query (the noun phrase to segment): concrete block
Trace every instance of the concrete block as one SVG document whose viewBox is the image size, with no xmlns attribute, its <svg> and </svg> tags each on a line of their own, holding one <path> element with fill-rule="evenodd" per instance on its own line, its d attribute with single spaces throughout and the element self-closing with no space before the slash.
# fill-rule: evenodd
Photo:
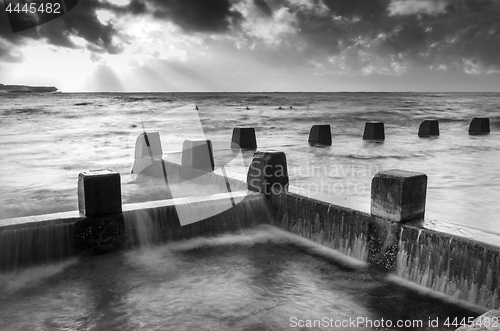
<svg viewBox="0 0 500 331">
<path fill-rule="evenodd" d="M 181 166 L 190 168 L 207 172 L 210 172 L 214 170 L 214 161 L 212 145 L 211 140 L 185 140 L 183 144 L 182 159 Z"/>
<path fill-rule="evenodd" d="M 370 121 L 365 123 L 365 127 L 363 136 L 363 140 L 385 140 L 385 135 L 384 124 L 383 122 L 375 121 Z"/>
<path fill-rule="evenodd" d="M 438 120 L 424 120 L 420 125 L 418 133 L 419 138 L 420 137 L 439 136 L 439 124 Z"/>
<path fill-rule="evenodd" d="M 325 124 L 327 125 L 313 125 L 310 131 L 308 142 L 311 144 L 332 145 L 331 129 L 330 124 Z"/>
<path fill-rule="evenodd" d="M 78 199 L 79 211 L 88 217 L 121 213 L 122 211 L 120 174 L 110 170 L 94 170 L 86 172 L 80 173 L 78 179 Z"/>
<path fill-rule="evenodd" d="M 372 180 L 371 193 L 371 214 L 395 222 L 404 222 L 423 219 L 425 212 L 427 181 L 427 175 L 420 173 L 392 169 L 394 170 L 385 171 L 377 173 Z"/>
<path fill-rule="evenodd" d="M 402 223 L 389 222 L 386 220 L 374 216 L 368 227 L 368 235 L 367 246 L 368 254 L 367 261 L 372 265 L 386 271 L 396 271 L 398 250 L 399 250 L 399 242 Z"/>
<path fill-rule="evenodd" d="M 469 134 L 472 135 L 476 135 L 489 134 L 490 132 L 490 125 L 489 118 L 474 118 L 471 122 L 469 128 Z"/>
<path fill-rule="evenodd" d="M 231 145 L 233 149 L 256 149 L 257 147 L 256 137 L 254 128 L 234 128 L 232 136 L 232 143 Z"/>
<path fill-rule="evenodd" d="M 254 155 L 247 176 L 247 181 L 248 189 L 254 191 L 265 194 L 265 195 L 286 193 L 288 189 L 289 180 L 288 176 L 286 156 L 284 152 L 272 151 L 257 151 Z"/>
<path fill-rule="evenodd" d="M 161 142 L 159 132 L 143 132 L 138 136 L 136 140 L 135 151 L 135 159 L 140 159 L 144 157 L 161 158 L 163 154 Z"/>
</svg>

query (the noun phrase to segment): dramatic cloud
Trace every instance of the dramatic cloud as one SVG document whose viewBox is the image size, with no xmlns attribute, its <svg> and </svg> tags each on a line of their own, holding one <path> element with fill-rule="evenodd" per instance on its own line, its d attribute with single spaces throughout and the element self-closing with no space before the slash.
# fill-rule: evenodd
<svg viewBox="0 0 500 331">
<path fill-rule="evenodd" d="M 247 45 L 255 45 L 256 42 L 261 41 L 268 45 L 274 46 L 279 44 L 289 35 L 294 35 L 299 32 L 298 23 L 295 14 L 291 12 L 289 8 L 281 6 L 273 11 L 267 6 L 266 14 L 262 16 L 262 10 L 264 3 L 262 0 L 259 5 L 254 1 L 245 1 L 234 7 L 242 14 L 243 20 L 241 24 L 241 28 L 243 35 L 241 36 L 245 41 Z"/>
<path fill-rule="evenodd" d="M 148 3 L 154 7 L 154 15 L 156 18 L 169 20 L 180 26 L 187 31 L 210 32 L 220 32 L 227 31 L 231 24 L 237 24 L 241 17 L 240 13 L 231 9 L 232 5 L 231 0 L 212 0 L 208 1 L 190 0 L 150 0 Z"/>
<path fill-rule="evenodd" d="M 97 0 L 86 0 L 81 2 L 71 12 L 45 24 L 17 33 L 12 33 L 7 17 L 3 17 L 0 21 L 0 38 L 11 42 L 18 45 L 24 44 L 30 40 L 41 40 L 46 42 L 51 45 L 72 48 L 78 48 L 71 39 L 71 37 L 79 37 L 85 39 L 94 50 L 98 50 L 102 52 L 115 53 L 119 52 L 121 46 L 113 44 L 113 36 L 117 33 L 112 24 L 102 24 L 98 19 L 95 11 L 101 7 L 101 3 Z"/>
<path fill-rule="evenodd" d="M 40 37 L 46 38 L 48 42 L 54 45 L 58 45 L 68 47 L 76 47 L 70 38 L 70 36 L 80 37 L 89 42 L 93 50 L 111 53 L 119 53 L 121 46 L 113 43 L 113 38 L 117 32 L 111 23 L 104 24 L 99 21 L 96 14 L 96 8 L 99 8 L 99 2 L 96 0 L 86 0 L 80 2 L 77 8 L 73 11 L 65 15 L 60 18 L 39 27 L 38 30 Z"/>
<path fill-rule="evenodd" d="M 82 0 L 75 9 L 62 17 L 38 27 L 15 34 L 11 32 L 6 19 L 0 19 L 0 61 L 13 63 L 23 61 L 23 46 L 36 42 L 54 46 L 58 49 L 75 49 L 84 51 L 93 62 L 104 65 L 107 54 L 123 54 L 131 58 L 124 66 L 143 68 L 157 66 L 160 61 L 170 61 L 171 67 L 210 61 L 210 65 L 234 63 L 232 70 L 254 62 L 260 66 L 300 73 L 304 71 L 316 76 L 335 75 L 356 76 L 384 75 L 393 77 L 412 74 L 419 70 L 428 70 L 437 73 L 460 73 L 473 76 L 500 72 L 500 1 L 494 0 L 204 0 Z"/>
<path fill-rule="evenodd" d="M 438 68 L 449 70 L 459 70 L 467 72 L 491 72 L 500 68 L 500 57 L 497 56 L 500 46 L 499 32 L 500 2 L 481 0 L 431 0 L 413 1 L 409 0 L 377 1 L 324 1 L 331 14 L 328 18 L 318 14 L 314 19 L 309 16 L 299 15 L 300 21 L 299 27 L 301 34 L 310 46 L 314 47 L 311 56 L 317 55 L 324 56 L 318 52 L 328 53 L 327 58 L 332 66 L 331 70 L 338 73 L 356 71 L 363 74 L 377 72 L 397 74 L 403 73 L 412 68 Z M 471 70 L 467 63 L 475 63 L 475 70 Z"/>
<path fill-rule="evenodd" d="M 406 15 L 421 14 L 436 15 L 446 13 L 446 9 L 448 5 L 448 1 L 440 0 L 421 0 L 417 1 L 399 0 L 393 0 L 389 6 L 389 15 Z"/>
<path fill-rule="evenodd" d="M 265 0 L 255 0 L 253 1 L 255 5 L 265 16 L 270 17 L 272 16 L 272 10 L 268 4 Z"/>
<path fill-rule="evenodd" d="M 0 40 L 0 61 L 2 61 L 12 63 L 19 63 L 23 61 L 23 57 L 21 53 L 10 43 L 4 40 Z"/>
</svg>

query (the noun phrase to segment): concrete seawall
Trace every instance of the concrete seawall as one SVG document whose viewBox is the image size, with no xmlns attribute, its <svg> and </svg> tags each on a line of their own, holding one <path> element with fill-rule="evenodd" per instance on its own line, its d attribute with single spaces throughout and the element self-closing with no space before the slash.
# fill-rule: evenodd
<svg viewBox="0 0 500 331">
<path fill-rule="evenodd" d="M 322 245 L 338 250 L 347 255 L 371 263 L 414 283 L 447 295 L 453 298 L 490 309 L 498 309 L 500 305 L 499 289 L 500 263 L 500 248 L 464 238 L 400 223 L 387 221 L 369 214 L 294 194 L 293 193 L 270 196 L 270 203 L 273 216 L 271 224 L 280 228 L 309 239 Z"/>
<path fill-rule="evenodd" d="M 487 308 L 496 309 L 500 307 L 499 285 L 500 267 L 500 248 L 448 234 L 406 225 L 402 225 L 396 271 L 400 277 L 460 300 L 479 305 Z"/>
<path fill-rule="evenodd" d="M 83 216 L 78 212 L 73 212 L 0 220 L 0 242 L 2 246 L 0 252 L 0 270 L 12 270 L 20 267 L 58 261 L 71 256 L 105 253 L 112 250 L 138 245 L 137 225 L 130 221 L 136 218 L 138 214 L 150 216 L 149 221 L 153 223 L 152 234 L 155 242 L 165 242 L 185 239 L 203 235 L 214 235 L 222 232 L 233 231 L 263 223 L 268 223 L 270 215 L 267 208 L 262 208 L 262 202 L 266 198 L 258 194 L 249 194 L 246 190 L 231 194 L 244 198 L 237 206 L 200 222 L 182 226 L 180 224 L 176 208 L 186 206 L 193 209 L 202 208 L 208 204 L 215 204 L 226 201 L 230 198 L 228 194 L 216 194 L 211 196 L 165 200 L 134 204 L 124 205 L 122 213 L 114 215 L 90 218 Z"/>
<path fill-rule="evenodd" d="M 368 231 L 371 215 L 361 212 L 305 197 L 291 193 L 279 195 L 271 195 L 269 199 L 273 216 L 270 224 L 306 238 L 325 246 L 339 251 L 349 256 L 365 262 L 367 261 L 367 253 Z"/>
</svg>

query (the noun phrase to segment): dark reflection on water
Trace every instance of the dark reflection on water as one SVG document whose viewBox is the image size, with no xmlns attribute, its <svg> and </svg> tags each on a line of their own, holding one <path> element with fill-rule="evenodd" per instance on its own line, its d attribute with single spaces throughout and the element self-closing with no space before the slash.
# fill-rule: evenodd
<svg viewBox="0 0 500 331">
<path fill-rule="evenodd" d="M 0 287 L 0 319 L 4 330 L 266 330 L 455 330 L 442 326 L 447 318 L 478 316 L 475 313 L 440 302 L 383 280 L 385 276 L 366 268 L 349 268 L 325 257 L 316 257 L 291 244 L 277 244 L 274 240 L 258 243 L 241 238 L 246 244 L 238 245 L 239 237 L 234 236 L 231 242 L 216 242 L 208 246 L 163 246 L 150 249 L 115 253 L 77 261 L 60 272 L 50 272 L 35 268 L 16 275 L 0 275 L 4 287 Z M 363 318 L 373 321 L 422 320 L 423 327 L 408 328 L 388 327 L 371 328 L 360 324 L 355 327 L 297 327 L 298 320 L 324 319 L 336 321 Z M 428 327 L 429 318 L 440 321 L 441 327 Z M 49 276 L 43 279 L 36 279 L 43 272 Z M 17 288 L 7 285 L 17 283 Z"/>
</svg>

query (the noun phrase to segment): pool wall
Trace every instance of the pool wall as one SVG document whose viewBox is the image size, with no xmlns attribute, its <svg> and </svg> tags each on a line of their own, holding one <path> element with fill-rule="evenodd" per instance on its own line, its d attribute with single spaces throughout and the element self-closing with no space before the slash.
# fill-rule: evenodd
<svg viewBox="0 0 500 331">
<path fill-rule="evenodd" d="M 267 208 L 262 195 L 243 192 L 233 192 L 232 197 L 242 197 L 241 202 L 235 207 L 199 222 L 181 226 L 177 212 L 177 208 L 187 207 L 193 210 L 207 206 L 227 202 L 230 198 L 228 194 L 218 194 L 206 197 L 175 199 L 124 205 L 122 213 L 106 216 L 86 217 L 78 212 L 70 212 L 18 218 L 14 219 L 0 220 L 0 271 L 7 271 L 26 266 L 59 261 L 70 256 L 106 253 L 112 250 L 140 245 L 138 223 L 132 221 L 139 215 L 144 219 L 144 215 L 152 225 L 147 235 L 153 243 L 182 240 L 202 235 L 211 235 L 241 229 L 263 223 L 269 223 L 270 214 Z"/>
<path fill-rule="evenodd" d="M 280 169 L 286 168 L 286 157 L 281 151 L 256 152 L 249 170 L 247 180 L 249 188 L 267 194 L 273 213 L 272 224 L 283 229 L 339 251 L 347 255 L 369 263 L 381 269 L 417 284 L 460 300 L 489 309 L 497 309 L 500 305 L 499 289 L 500 261 L 500 248 L 476 241 L 423 228 L 425 210 L 427 183 L 427 175 L 395 169 L 376 173 L 372 181 L 371 192 L 371 210 L 369 214 L 288 192 L 288 173 Z M 266 185 L 250 185 L 251 181 L 261 180 Z"/>
<path fill-rule="evenodd" d="M 411 225 L 388 221 L 366 213 L 290 193 L 269 196 L 273 216 L 271 224 L 285 230 L 301 236 L 328 247 L 338 250 L 347 255 L 370 263 L 397 275 L 404 279 L 458 299 L 487 308 L 496 309 L 500 306 L 499 290 L 500 248 L 464 238 Z"/>
</svg>

